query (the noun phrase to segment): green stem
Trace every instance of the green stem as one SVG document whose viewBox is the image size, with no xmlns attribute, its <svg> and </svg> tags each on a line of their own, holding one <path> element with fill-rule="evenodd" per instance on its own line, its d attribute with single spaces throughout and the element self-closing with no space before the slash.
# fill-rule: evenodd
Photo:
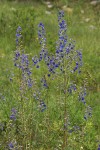
<svg viewBox="0 0 100 150">
<path fill-rule="evenodd" d="M 62 150 L 66 150 L 65 149 L 67 146 L 67 132 L 66 127 L 67 113 L 67 90 L 66 89 L 67 85 L 67 81 L 66 70 L 65 66 L 66 66 L 65 58 L 63 64 L 65 70 L 64 71 L 64 126 L 63 139 L 63 145 Z"/>
<path fill-rule="evenodd" d="M 65 91 L 64 104 L 64 127 L 66 124 L 67 117 L 66 119 L 67 113 L 66 101 L 67 99 L 66 86 L 66 75 L 64 75 L 64 87 Z M 67 145 L 67 133 L 66 128 L 64 128 L 63 139 L 63 150 L 65 150 L 65 149 Z"/>
</svg>

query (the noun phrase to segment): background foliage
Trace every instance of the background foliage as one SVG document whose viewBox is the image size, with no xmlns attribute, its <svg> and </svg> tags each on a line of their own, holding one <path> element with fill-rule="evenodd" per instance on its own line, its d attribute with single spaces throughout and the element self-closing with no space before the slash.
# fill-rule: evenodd
<svg viewBox="0 0 100 150">
<path fill-rule="evenodd" d="M 68 29 L 68 36 L 72 38 L 76 41 L 76 49 L 82 48 L 84 66 L 82 71 L 83 73 L 78 82 L 85 80 L 88 84 L 87 87 L 88 91 L 87 98 L 88 103 L 90 104 L 93 110 L 92 119 L 88 122 L 82 123 L 81 127 L 85 126 L 84 127 L 84 133 L 87 132 L 89 133 L 85 136 L 81 137 L 80 145 L 77 144 L 77 140 L 74 140 L 74 144 L 72 141 L 72 148 L 79 146 L 77 149 L 82 149 L 93 150 L 97 148 L 99 143 L 100 137 L 100 125 L 99 127 L 100 121 L 100 106 L 99 108 L 100 103 L 99 99 L 100 99 L 99 93 L 100 89 L 99 85 L 100 79 L 99 66 L 100 62 L 99 55 L 100 54 L 99 50 L 100 44 L 99 40 L 100 36 L 100 32 L 99 28 L 100 24 L 100 14 L 99 10 L 100 6 L 99 4 L 92 6 L 89 1 L 80 1 L 82 0 L 74 1 L 64 1 L 66 0 L 58 1 L 52 1 L 51 3 L 54 7 L 50 8 L 41 0 L 41 2 L 34 1 L 32 2 L 20 1 L 20 3 L 17 1 L 0 1 L 0 88 L 0 122 L 3 123 L 3 132 L 0 132 L 0 143 L 3 147 L 7 142 L 9 135 L 9 130 L 11 129 L 9 119 L 11 112 L 12 107 L 17 107 L 18 103 L 17 99 L 21 99 L 18 96 L 19 78 L 18 80 L 19 75 L 18 71 L 14 68 L 13 63 L 14 52 L 16 49 L 16 30 L 18 26 L 22 26 L 23 41 L 22 45 L 29 57 L 29 59 L 40 52 L 40 49 L 37 31 L 39 22 L 43 22 L 45 26 L 46 31 L 47 43 L 47 47 L 50 53 L 54 53 L 56 44 L 55 41 L 59 40 L 58 39 L 58 34 L 57 13 L 59 9 L 64 9 L 65 13 L 65 20 L 67 21 Z M 39 131 L 43 131 L 43 126 L 41 123 L 45 124 L 41 118 L 43 118 L 45 114 L 38 114 L 38 110 L 36 110 L 35 117 L 36 124 L 33 122 L 34 129 L 37 128 L 35 135 L 38 135 L 33 139 L 36 139 L 40 145 L 33 143 L 36 146 L 35 149 L 47 149 L 48 144 L 52 149 L 57 141 L 54 139 L 51 143 L 47 141 L 46 145 L 44 144 L 41 148 L 41 137 L 43 133 Z M 53 109 L 55 113 L 51 115 L 52 125 L 50 129 L 53 134 L 50 134 L 49 138 L 53 139 L 56 135 L 59 137 L 63 134 L 60 130 L 62 122 L 56 120 L 60 117 L 56 115 L 56 110 L 54 107 Z M 54 88 L 51 82 L 52 87 L 49 94 L 51 98 L 51 103 L 55 96 Z M 73 138 L 78 139 L 81 133 L 77 135 L 73 133 L 70 139 L 69 137 L 70 143 Z M 60 138 L 59 138 L 58 149 L 60 149 L 62 142 Z M 76 118 L 79 124 L 80 117 L 79 112 Z M 17 122 L 14 125 L 20 124 L 19 131 L 22 128 L 21 123 Z M 20 137 L 19 142 L 23 139 L 23 135 L 17 135 Z M 29 108 L 25 106 L 25 110 L 30 108 L 31 108 L 31 102 Z M 12 136 L 15 131 L 10 131 Z M 0 123 L 0 131 L 2 131 L 2 127 Z M 72 115 L 75 110 L 74 106 L 73 108 Z M 41 72 L 38 72 L 38 75 L 41 76 Z M 55 85 L 60 82 L 58 81 L 54 83 Z M 28 123 L 29 119 L 26 124 L 28 130 Z M 37 74 L 35 70 L 35 77 L 37 77 Z M 31 91 L 29 91 L 29 98 L 31 94 Z M 52 102 L 50 105 L 53 107 Z M 11 81 L 11 80 L 13 80 L 13 85 Z M 14 126 L 14 130 L 17 128 Z M 6 129 L 6 134 L 4 132 Z M 44 141 L 46 139 L 44 136 Z M 62 80 L 59 78 L 58 80 Z M 25 115 L 27 116 L 27 112 Z M 4 147 L 1 148 L 4 149 Z"/>
</svg>

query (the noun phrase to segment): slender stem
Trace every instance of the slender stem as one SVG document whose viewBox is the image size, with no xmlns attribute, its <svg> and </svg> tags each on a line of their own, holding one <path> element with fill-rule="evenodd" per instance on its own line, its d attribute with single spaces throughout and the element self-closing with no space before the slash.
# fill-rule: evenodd
<svg viewBox="0 0 100 150">
<path fill-rule="evenodd" d="M 48 145 L 49 142 L 49 137 L 50 129 L 49 130 L 50 126 L 49 122 L 50 124 L 49 119 L 49 106 L 48 95 L 47 96 L 47 112 L 46 116 L 47 128 L 47 143 L 48 147 L 46 148 L 49 150 L 49 143 Z M 47 89 L 47 94 L 48 94 L 48 90 Z"/>
<path fill-rule="evenodd" d="M 67 111 L 66 102 L 67 98 L 66 89 L 66 76 L 64 76 L 64 85 L 65 83 L 64 87 L 65 91 L 64 104 L 64 125 L 65 127 L 66 123 L 67 117 L 66 119 L 67 115 Z M 67 135 L 66 126 L 64 129 L 64 133 L 63 137 L 64 135 L 63 144 L 63 149 L 65 149 L 67 144 Z"/>
<path fill-rule="evenodd" d="M 66 66 L 65 62 L 65 58 L 63 63 L 64 67 L 64 70 L 65 68 L 64 73 L 64 126 L 63 139 L 63 145 L 62 149 L 65 150 L 65 149 L 67 146 L 67 132 L 66 127 L 67 113 L 67 89 L 66 91 L 67 83 L 67 79 L 65 66 Z"/>
</svg>

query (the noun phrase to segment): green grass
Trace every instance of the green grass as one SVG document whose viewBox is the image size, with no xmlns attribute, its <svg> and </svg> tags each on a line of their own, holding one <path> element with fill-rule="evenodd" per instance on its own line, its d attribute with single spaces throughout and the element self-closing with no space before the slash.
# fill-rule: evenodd
<svg viewBox="0 0 100 150">
<path fill-rule="evenodd" d="M 51 11 L 50 15 L 45 14 L 47 7 L 43 3 L 35 2 L 26 3 L 8 2 L 0 2 L 0 20 L 3 19 L 3 26 L 1 21 L 0 30 L 1 33 L 0 38 L 0 94 L 1 103 L 0 106 L 0 122 L 7 122 L 7 130 L 5 135 L 4 131 L 0 136 L 0 142 L 1 150 L 5 150 L 4 143 L 8 144 L 11 139 L 8 140 L 6 137 L 13 136 L 15 131 L 9 132 L 10 127 L 9 116 L 10 116 L 12 107 L 17 107 L 19 104 L 20 96 L 18 92 L 19 84 L 19 76 L 18 71 L 14 68 L 13 63 L 14 52 L 16 48 L 15 37 L 16 32 L 14 24 L 17 20 L 14 20 L 14 13 L 17 10 L 23 10 L 27 12 L 31 9 L 31 12 L 34 11 L 34 14 L 32 22 L 34 25 L 33 36 L 31 40 L 28 36 L 23 43 L 25 50 L 25 52 L 29 54 L 29 58 L 30 58 L 39 53 L 40 49 L 37 32 L 38 30 L 38 23 L 43 22 L 46 30 L 47 44 L 48 51 L 54 53 L 58 34 L 58 30 L 57 15 L 58 10 L 55 6 Z M 100 36 L 100 32 L 99 28 L 100 24 L 100 18 L 99 9 L 91 6 L 88 2 L 82 2 L 81 0 L 76 2 L 67 1 L 68 5 L 73 9 L 73 12 L 69 13 L 65 11 L 65 20 L 67 21 L 68 29 L 68 36 L 76 41 L 76 49 L 82 49 L 83 57 L 83 73 L 80 79 L 88 81 L 88 89 L 87 102 L 93 109 L 93 115 L 89 122 L 84 122 L 82 119 L 82 114 L 81 109 L 84 111 L 83 105 L 82 107 L 81 104 L 77 103 L 70 108 L 73 117 L 76 111 L 78 106 L 80 108 L 74 120 L 74 124 L 76 122 L 80 124 L 84 134 L 83 136 L 81 131 L 79 134 L 72 133 L 69 137 L 69 141 L 70 145 L 67 150 L 71 150 L 76 146 L 76 150 L 80 150 L 80 146 L 85 150 L 92 150 L 97 149 L 98 143 L 95 141 L 100 139 L 100 126 L 99 128 L 100 120 L 100 107 L 99 109 L 100 101 L 99 102 L 100 96 L 99 94 L 100 90 L 99 84 L 100 82 L 99 63 L 100 64 L 99 50 L 100 44 L 99 40 Z M 50 82 L 50 87 L 49 91 L 42 90 L 42 94 L 43 92 L 42 98 L 46 98 L 46 103 L 49 99 L 49 108 L 47 112 L 42 114 L 38 112 L 36 103 L 32 107 L 32 95 L 31 95 L 36 87 L 33 89 L 28 91 L 25 96 L 30 98 L 29 102 L 25 101 L 25 105 L 23 109 L 25 111 L 24 118 L 20 111 L 19 114 L 23 119 L 28 118 L 26 122 L 27 133 L 27 137 L 23 139 L 23 135 L 17 133 L 14 138 L 18 139 L 19 143 L 23 141 L 23 146 L 26 139 L 27 142 L 30 135 L 30 131 L 34 127 L 33 133 L 33 143 L 35 150 L 54 150 L 54 148 L 58 150 L 62 149 L 62 141 L 63 133 L 62 129 L 63 123 L 60 119 L 63 115 L 63 105 L 64 104 L 60 103 L 61 107 L 59 109 L 59 101 L 64 98 L 63 92 L 59 92 L 55 93 L 57 86 L 62 86 L 58 84 L 63 82 L 61 78 L 57 78 L 57 80 L 51 83 L 47 77 L 48 84 Z M 44 63 L 38 74 L 36 70 L 33 70 L 34 78 L 36 78 L 39 85 L 39 79 L 46 70 L 45 69 Z M 21 121 L 19 118 L 15 125 L 19 123 L 19 130 L 26 127 L 19 121 Z M 34 118 L 27 113 L 32 111 L 32 109 L 36 110 L 33 112 Z M 21 15 L 19 18 L 18 26 L 22 19 L 25 15 L 24 13 L 22 17 Z M 57 5 L 61 5 L 65 4 L 65 1 L 60 1 Z M 74 97 L 70 97 L 70 103 L 74 103 Z M 90 18 L 89 22 L 85 22 L 86 18 Z M 10 81 L 11 76 L 13 79 L 13 84 Z M 49 122 L 45 119 L 48 119 L 48 114 L 50 118 Z M 28 123 L 33 119 L 32 125 Z M 84 13 L 81 13 L 81 10 L 84 10 Z M 77 140 L 80 139 L 79 145 Z M 16 75 L 13 77 L 13 73 Z M 4 18 L 2 15 L 3 12 Z M 61 114 L 58 113 L 61 111 Z M 49 135 L 46 134 L 49 132 Z M 45 136 L 47 135 L 48 139 Z M 6 25 L 4 29 L 5 23 Z"/>
</svg>

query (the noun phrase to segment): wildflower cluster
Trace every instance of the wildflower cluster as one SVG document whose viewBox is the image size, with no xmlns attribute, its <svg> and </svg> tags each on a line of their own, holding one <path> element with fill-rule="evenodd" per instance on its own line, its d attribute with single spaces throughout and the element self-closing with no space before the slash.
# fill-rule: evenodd
<svg viewBox="0 0 100 150">
<path fill-rule="evenodd" d="M 66 32 L 67 32 L 67 25 L 64 19 L 63 20 L 64 14 L 64 12 L 63 11 L 59 11 L 58 16 L 59 29 L 58 34 L 59 38 L 57 42 L 56 43 L 56 47 L 55 54 L 49 54 L 46 47 L 46 34 L 44 26 L 41 22 L 38 27 L 39 27 L 38 34 L 39 39 L 41 47 L 41 51 L 39 56 L 40 57 L 36 56 L 32 58 L 33 64 L 33 66 L 36 66 L 36 68 L 39 68 L 39 64 L 43 59 L 48 69 L 48 77 L 52 76 L 50 75 L 52 74 L 56 74 L 60 71 L 62 72 L 60 73 L 68 74 L 68 79 L 71 74 L 74 76 L 75 76 L 74 74 L 77 70 L 79 74 L 80 72 L 81 74 L 81 68 L 83 63 L 82 62 L 82 53 L 80 50 L 76 50 L 75 47 L 75 41 L 69 39 Z M 69 80 L 69 86 L 63 87 L 66 88 L 66 89 L 63 90 L 65 91 L 67 90 L 70 95 L 74 91 L 80 94 L 78 94 L 79 101 L 83 101 L 81 102 L 86 106 L 86 110 L 88 106 L 87 107 L 85 98 L 86 94 L 86 88 L 83 88 L 85 87 L 79 89 L 78 85 L 75 84 L 73 79 L 72 78 L 70 82 Z M 43 86 L 43 87 L 48 88 L 47 82 L 44 75 L 44 77 L 42 77 L 41 82 Z M 89 113 L 89 108 L 88 110 L 88 115 Z M 63 92 L 65 93 L 67 92 Z"/>
<path fill-rule="evenodd" d="M 82 87 L 84 88 L 81 88 L 81 90 L 79 94 L 79 101 L 80 101 L 85 104 L 86 104 L 85 98 L 86 94 L 86 88 Z"/>
<path fill-rule="evenodd" d="M 92 116 L 92 110 L 91 106 L 87 106 L 86 109 L 84 119 L 86 120 L 90 117 Z"/>
<path fill-rule="evenodd" d="M 41 112 L 42 112 L 46 109 L 46 105 L 43 99 L 42 97 L 41 99 L 41 92 L 39 91 L 35 92 L 33 95 L 34 99 L 38 102 L 38 107 Z"/>
<path fill-rule="evenodd" d="M 49 139 L 49 136 L 52 140 L 49 130 L 52 129 L 53 119 L 52 121 L 53 116 L 49 113 L 56 113 L 57 119 L 61 118 L 61 124 L 59 128 L 63 131 L 62 149 L 66 149 L 67 137 L 67 133 L 69 134 L 73 132 L 77 133 L 80 129 L 80 124 L 78 124 L 71 118 L 75 118 L 76 116 L 75 110 L 71 109 L 75 104 L 76 108 L 78 102 L 82 102 L 82 104 L 86 109 L 84 119 L 86 120 L 92 115 L 92 110 L 90 106 L 86 102 L 86 89 L 84 83 L 78 83 L 76 78 L 80 76 L 82 64 L 82 54 L 81 50 L 75 50 L 75 41 L 68 38 L 67 33 L 67 24 L 63 18 L 65 13 L 61 10 L 58 14 L 58 25 L 59 23 L 58 39 L 55 50 L 53 54 L 49 53 L 46 46 L 46 34 L 44 26 L 41 22 L 38 26 L 39 30 L 38 31 L 38 38 L 40 43 L 41 49 L 40 53 L 37 55 L 32 57 L 32 64 L 33 68 L 30 67 L 30 64 L 28 56 L 25 52 L 22 46 L 22 40 L 21 27 L 18 27 L 16 34 L 16 49 L 15 53 L 14 62 L 15 67 L 19 68 L 21 81 L 20 84 L 21 95 L 20 108 L 20 113 L 22 116 L 21 126 L 23 129 L 22 133 L 24 137 L 23 140 L 23 148 L 27 145 L 32 145 L 28 144 L 29 140 L 27 140 L 27 135 L 29 136 L 31 141 L 33 136 L 38 138 L 38 133 L 40 137 L 45 137 L 43 134 L 47 136 L 48 143 Z M 38 72 L 42 70 L 42 72 L 39 77 L 35 79 L 35 74 L 34 77 L 34 85 L 33 82 L 32 69 Z M 12 108 L 10 118 L 12 120 L 16 120 L 17 110 Z M 33 123 L 34 118 L 41 118 L 37 121 L 37 124 Z M 27 96 L 29 101 L 24 101 L 25 99 L 25 93 Z M 35 112 L 36 109 L 43 113 L 36 114 L 38 111 Z M 32 123 L 36 129 L 34 134 Z M 41 64 L 44 65 L 45 69 L 41 69 Z M 10 143 L 9 147 L 13 148 L 13 144 Z M 50 89 L 52 92 L 52 88 L 54 90 L 52 94 L 50 94 Z M 29 128 L 31 128 L 32 132 L 30 134 Z M 53 106 L 51 103 L 50 99 L 54 99 L 52 100 Z M 29 133 L 26 132 L 26 128 L 29 132 Z M 42 120 L 41 116 L 45 118 Z M 37 72 L 36 77 L 39 74 Z M 43 121 L 44 125 L 41 125 Z M 31 97 L 32 93 L 34 95 Z M 57 132 L 53 134 L 58 134 Z M 71 96 L 74 95 L 74 98 Z M 60 86 L 57 85 L 60 84 Z M 25 140 L 26 138 L 27 142 Z"/>
<path fill-rule="evenodd" d="M 22 37 L 21 31 L 22 31 L 21 27 L 19 26 L 16 31 L 16 46 L 18 46 L 18 48 L 21 41 L 20 40 Z"/>
<path fill-rule="evenodd" d="M 68 91 L 71 95 L 73 91 L 76 91 L 76 84 L 72 84 L 68 87 Z"/>
<path fill-rule="evenodd" d="M 18 27 L 17 31 L 16 32 L 16 46 L 17 50 L 15 51 L 14 64 L 15 66 L 19 68 L 22 72 L 22 74 L 23 82 L 27 84 L 28 87 L 32 87 L 31 71 L 31 69 L 29 68 L 29 64 L 28 55 L 24 53 L 24 50 L 22 48 L 22 36 L 21 31 L 22 31 L 21 27 Z"/>
<path fill-rule="evenodd" d="M 46 46 L 46 39 L 45 35 L 46 35 L 44 26 L 41 22 L 38 26 L 39 28 L 38 33 L 38 37 L 40 42 L 41 48 L 40 57 L 39 55 L 39 60 L 40 62 L 43 58 L 45 61 L 45 57 L 46 58 L 48 54 Z"/>
<path fill-rule="evenodd" d="M 15 121 L 16 120 L 17 110 L 14 108 L 12 108 L 11 112 L 10 119 Z"/>
</svg>

